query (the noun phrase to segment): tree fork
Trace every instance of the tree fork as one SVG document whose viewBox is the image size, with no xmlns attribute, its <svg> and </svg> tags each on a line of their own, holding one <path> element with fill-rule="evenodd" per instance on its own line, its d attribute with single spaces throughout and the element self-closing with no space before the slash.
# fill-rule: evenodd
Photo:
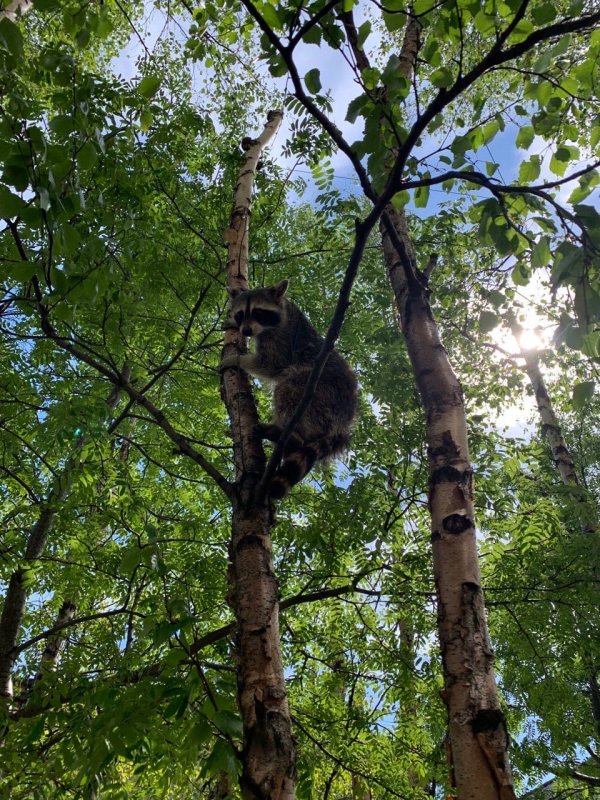
<svg viewBox="0 0 600 800">
<path fill-rule="evenodd" d="M 231 420 L 237 487 L 233 508 L 229 577 L 232 588 L 229 599 L 236 617 L 236 643 L 238 698 L 244 733 L 240 786 L 245 800 L 294 800 L 295 749 L 284 679 L 279 637 L 279 587 L 272 565 L 272 547 L 270 533 L 274 518 L 269 504 L 256 498 L 256 488 L 265 469 L 266 461 L 262 441 L 256 431 L 258 414 L 248 375 L 236 369 L 226 369 L 222 379 L 222 397 Z M 227 265 L 229 290 L 244 290 L 248 288 L 248 240 L 252 190 L 258 162 L 264 148 L 277 132 L 282 118 L 282 111 L 271 111 L 261 135 L 256 139 L 245 138 L 242 144 L 245 152 L 236 187 L 230 225 L 226 233 L 229 248 Z M 246 343 L 234 326 L 226 328 L 223 356 L 244 352 Z"/>
</svg>

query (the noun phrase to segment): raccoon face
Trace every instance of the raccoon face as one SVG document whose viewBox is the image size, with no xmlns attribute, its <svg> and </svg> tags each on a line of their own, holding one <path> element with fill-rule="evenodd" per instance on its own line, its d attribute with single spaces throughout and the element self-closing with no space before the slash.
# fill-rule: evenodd
<svg viewBox="0 0 600 800">
<path fill-rule="evenodd" d="M 244 337 L 257 337 L 263 330 L 272 330 L 280 325 L 285 315 L 285 304 L 284 300 L 288 285 L 287 279 L 274 286 L 259 288 L 243 292 L 231 292 L 231 316 Z"/>
</svg>

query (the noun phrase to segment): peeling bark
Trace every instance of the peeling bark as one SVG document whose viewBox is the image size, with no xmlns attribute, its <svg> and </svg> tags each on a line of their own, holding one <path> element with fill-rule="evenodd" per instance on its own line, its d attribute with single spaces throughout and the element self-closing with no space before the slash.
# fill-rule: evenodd
<svg viewBox="0 0 600 800">
<path fill-rule="evenodd" d="M 438 331 L 429 302 L 428 278 L 437 258 L 433 255 L 425 273 L 419 271 L 405 213 L 388 204 L 382 216 L 381 228 L 386 268 L 394 294 L 400 322 L 425 414 L 429 464 L 429 507 L 431 516 L 433 561 L 438 607 L 438 625 L 444 677 L 443 699 L 448 709 L 451 770 L 458 800 L 515 800 L 508 757 L 508 735 L 496 688 L 493 666 L 493 654 L 488 635 L 476 544 L 473 498 L 473 471 L 469 460 L 466 418 L 462 388 L 453 371 Z M 420 42 L 420 25 L 416 17 L 408 17 L 399 58 L 399 73 L 412 81 Z M 353 15 L 349 12 L 342 16 L 357 65 L 363 70 L 369 63 L 352 34 Z M 392 173 L 402 167 L 399 151 L 389 151 L 388 163 Z"/>
<path fill-rule="evenodd" d="M 255 492 L 266 464 L 262 442 L 256 431 L 258 415 L 248 376 L 236 369 L 226 369 L 223 375 L 222 396 L 230 416 L 237 478 L 237 491 L 234 500 L 229 576 L 232 587 L 229 600 L 234 610 L 237 623 L 236 642 L 238 697 L 244 732 L 240 786 L 245 800 L 292 800 L 294 795 L 295 745 L 292 734 L 280 648 L 278 583 L 273 570 L 270 531 L 273 521 L 272 510 L 267 503 L 255 501 Z M 252 189 L 258 161 L 262 151 L 276 132 L 282 119 L 282 112 L 270 112 L 264 131 L 258 139 L 244 139 L 245 155 L 235 192 L 231 221 L 226 236 L 229 245 L 228 264 L 228 289 L 248 289 L 248 236 Z M 245 341 L 234 326 L 226 328 L 223 356 L 245 352 Z"/>
</svg>

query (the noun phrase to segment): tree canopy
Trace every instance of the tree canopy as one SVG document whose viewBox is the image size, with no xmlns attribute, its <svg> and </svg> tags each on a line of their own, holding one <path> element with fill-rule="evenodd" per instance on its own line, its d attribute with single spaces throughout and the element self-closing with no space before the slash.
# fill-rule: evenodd
<svg viewBox="0 0 600 800">
<path fill-rule="evenodd" d="M 248 726 L 240 696 L 244 658 L 235 530 L 250 473 L 238 430 L 235 406 L 255 397 L 260 418 L 269 420 L 270 396 L 263 385 L 228 384 L 219 367 L 227 327 L 228 287 L 233 268 L 254 287 L 290 278 L 290 296 L 355 367 L 361 388 L 360 415 L 346 459 L 311 473 L 283 503 L 262 505 L 262 525 L 272 533 L 273 585 L 279 586 L 282 671 L 293 733 L 295 797 L 364 800 L 454 796 L 453 741 L 448 748 L 448 652 L 438 638 L 444 615 L 431 548 L 435 479 L 424 371 L 416 368 L 408 297 L 418 289 L 463 393 L 475 487 L 473 545 L 477 545 L 490 639 L 475 642 L 495 663 L 502 731 L 506 719 L 514 790 L 519 798 L 600 797 L 600 707 L 598 398 L 594 391 L 600 353 L 600 216 L 597 209 L 600 154 L 600 13 L 594 3 L 535 0 L 336 2 L 160 2 L 37 0 L 7 4 L 0 14 L 0 587 L 0 795 L 15 798 L 266 798 L 248 784 Z M 252 190 L 247 275 L 232 260 L 232 199 L 269 112 L 282 109 L 283 127 L 261 155 Z"/>
</svg>

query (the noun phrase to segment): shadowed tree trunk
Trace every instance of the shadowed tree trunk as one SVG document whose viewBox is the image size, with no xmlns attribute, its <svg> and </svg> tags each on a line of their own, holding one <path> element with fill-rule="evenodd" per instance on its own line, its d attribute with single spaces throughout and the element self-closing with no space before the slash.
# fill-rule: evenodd
<svg viewBox="0 0 600 800">
<path fill-rule="evenodd" d="M 30 532 L 23 557 L 23 565 L 12 573 L 6 593 L 0 619 L 0 697 L 12 698 L 12 682 L 11 675 L 17 654 L 16 648 L 19 631 L 25 612 L 28 587 L 28 574 L 44 551 L 57 515 L 72 483 L 73 473 L 77 468 L 77 457 L 88 438 L 83 434 L 78 439 L 63 471 L 56 477 L 54 486 L 40 506 L 38 518 Z M 110 411 L 117 407 L 120 395 L 116 389 L 112 389 L 107 401 Z M 129 368 L 125 367 L 123 373 L 125 380 L 129 379 Z"/>
<path fill-rule="evenodd" d="M 43 679 L 44 675 L 55 668 L 57 664 L 67 636 L 60 631 L 54 635 L 48 638 L 40 660 L 40 665 L 37 673 L 35 677 L 35 683 Z M 67 625 L 75 616 L 76 607 L 70 600 L 65 600 L 60 609 L 56 619 L 55 626 L 59 629 Z"/>
<path fill-rule="evenodd" d="M 262 442 L 256 431 L 258 415 L 248 376 L 236 369 L 228 369 L 223 372 L 222 395 L 230 417 L 236 468 L 236 492 L 234 496 L 229 578 L 232 586 L 230 599 L 237 621 L 236 643 L 238 695 L 244 733 L 242 760 L 243 771 L 240 780 L 243 797 L 249 800 L 293 800 L 295 749 L 285 688 L 280 648 L 278 585 L 272 566 L 272 547 L 270 535 L 273 514 L 268 502 L 254 500 L 254 494 L 266 465 Z M 228 265 L 228 289 L 248 289 L 248 242 L 251 199 L 254 177 L 261 152 L 276 132 L 282 119 L 281 111 L 270 112 L 264 131 L 257 140 L 244 140 L 245 153 L 235 193 L 231 222 L 226 237 L 229 244 Z M 246 351 L 245 342 L 235 326 L 226 328 L 223 357 Z"/>
</svg>

